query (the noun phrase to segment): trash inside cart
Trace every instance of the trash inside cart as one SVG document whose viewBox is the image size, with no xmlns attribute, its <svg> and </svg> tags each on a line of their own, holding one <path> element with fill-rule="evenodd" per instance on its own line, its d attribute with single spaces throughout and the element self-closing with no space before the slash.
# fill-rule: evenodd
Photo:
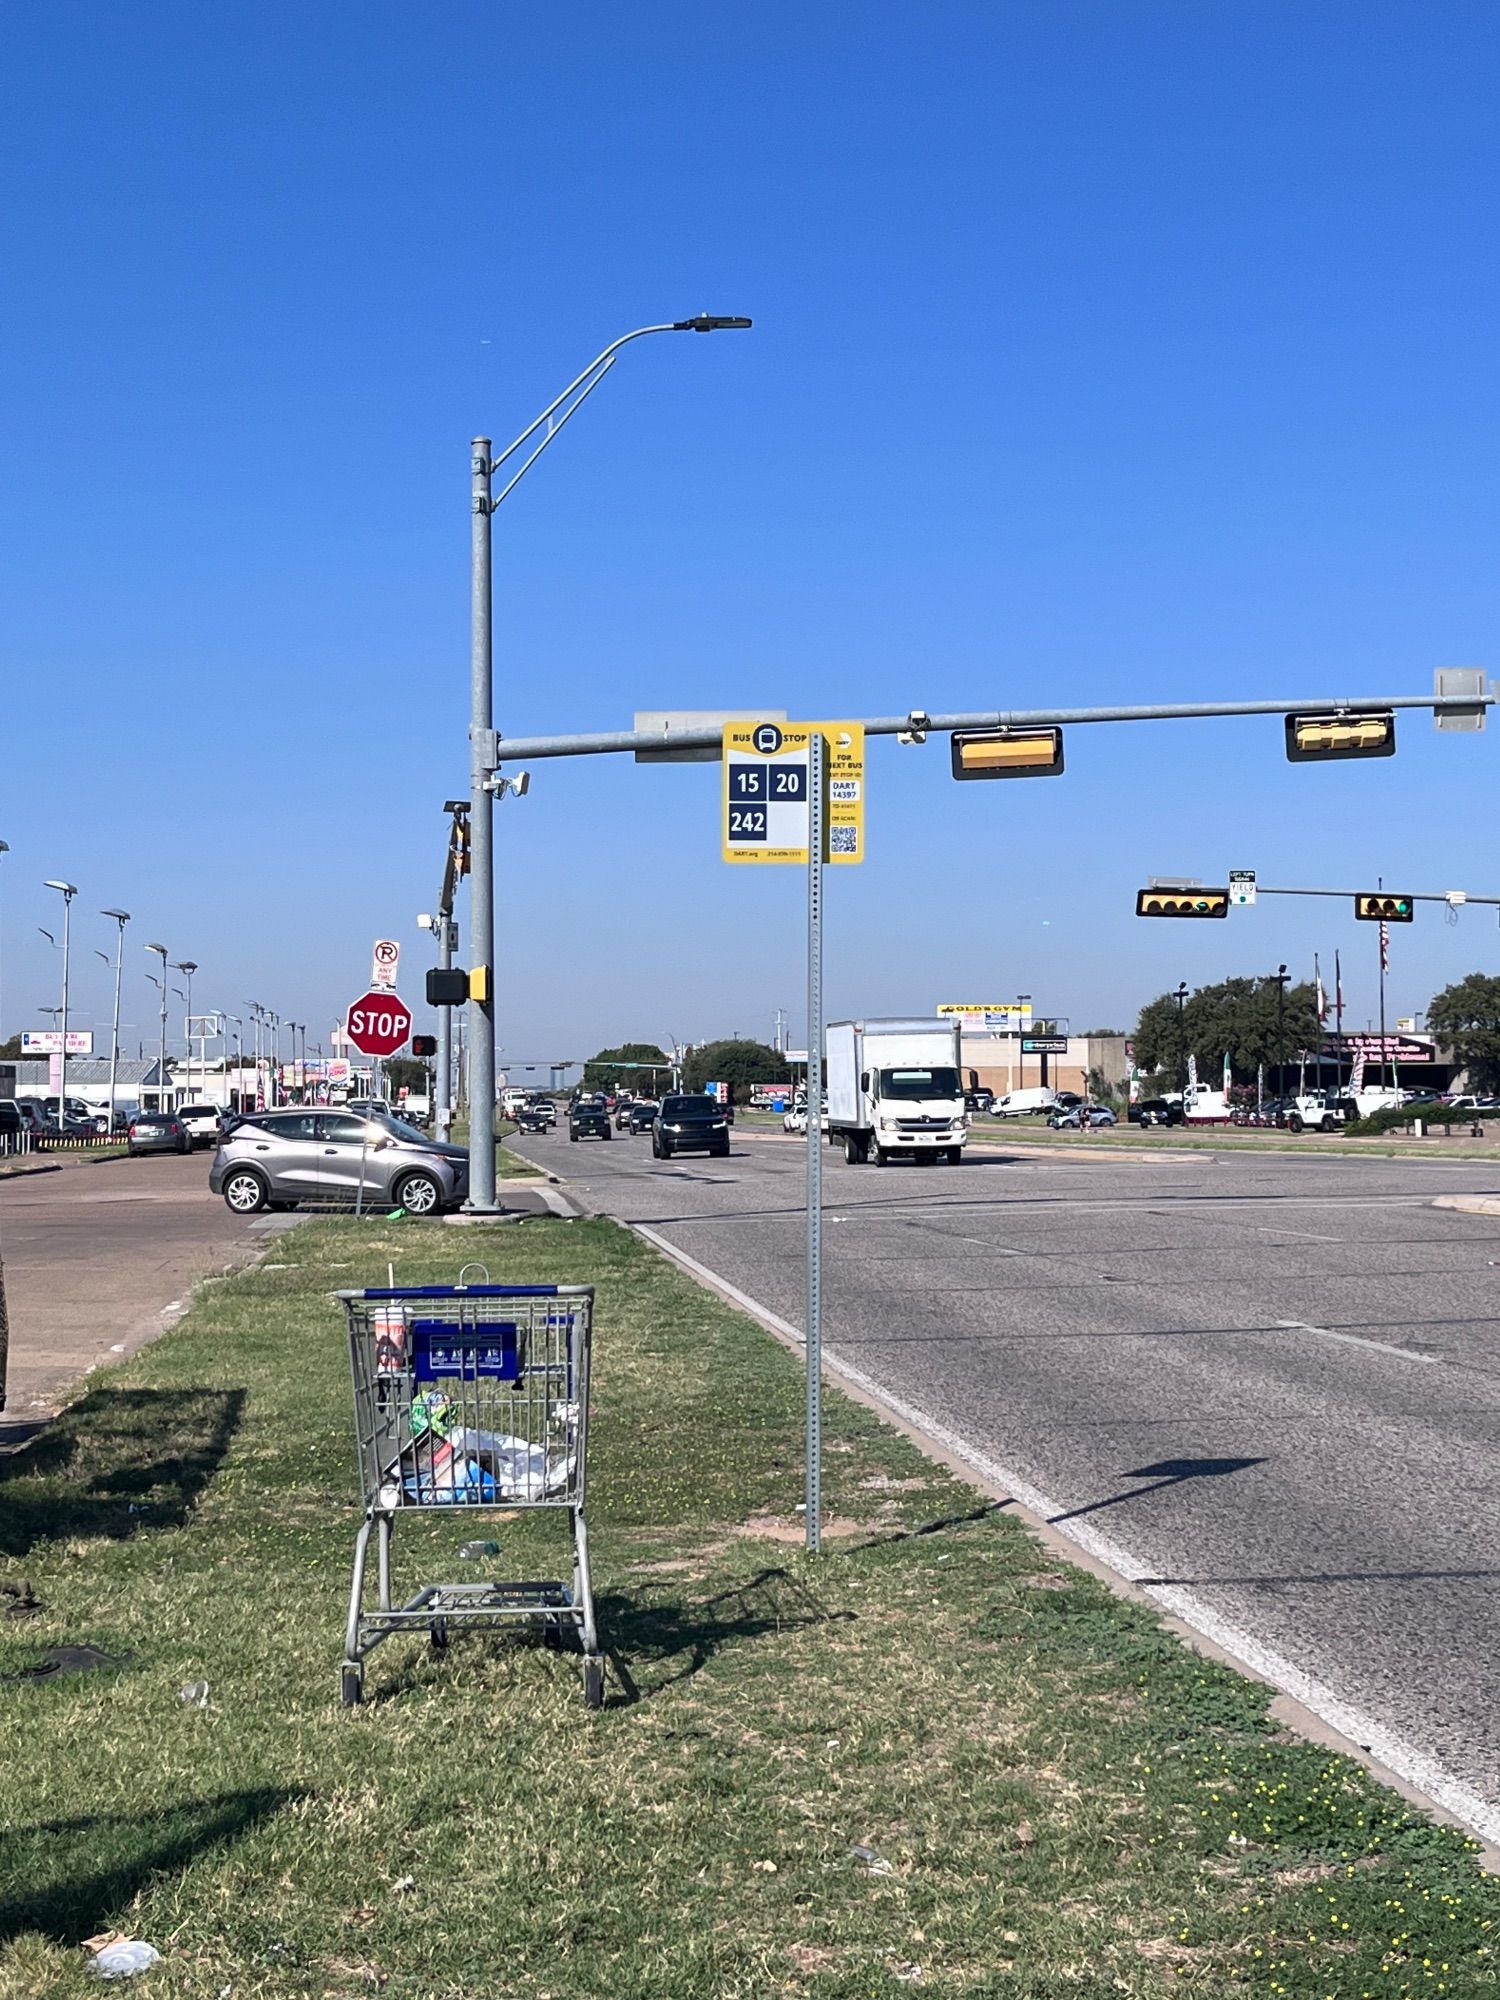
<svg viewBox="0 0 1500 2000">
<path fill-rule="evenodd" d="M 592 1595 L 585 1516 L 587 1428 L 594 1291 L 588 1286 L 464 1284 L 470 1265 L 455 1286 L 391 1287 L 339 1292 L 347 1316 L 364 1520 L 356 1542 L 342 1681 L 346 1707 L 362 1699 L 364 1662 L 375 1647 L 394 1634 L 426 1631 L 435 1650 L 446 1648 L 450 1634 L 467 1627 L 539 1627 L 552 1642 L 573 1641 L 582 1653 L 585 1700 L 591 1708 L 603 1703 L 603 1674 Z M 396 1517 L 412 1508 L 450 1510 L 457 1531 L 483 1510 L 551 1509 L 567 1513 L 573 1553 L 572 1581 L 466 1581 L 427 1584 L 400 1605 L 392 1602 L 392 1554 Z M 376 1546 L 376 1606 L 365 1606 L 366 1567 L 372 1535 Z M 493 1554 L 494 1543 L 469 1541 L 459 1555 Z"/>
</svg>

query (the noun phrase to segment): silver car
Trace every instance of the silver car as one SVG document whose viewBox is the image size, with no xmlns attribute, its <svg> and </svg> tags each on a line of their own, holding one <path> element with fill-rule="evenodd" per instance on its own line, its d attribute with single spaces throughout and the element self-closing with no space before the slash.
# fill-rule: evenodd
<svg viewBox="0 0 1500 2000">
<path fill-rule="evenodd" d="M 285 1109 L 255 1113 L 233 1121 L 221 1137 L 208 1182 L 237 1215 L 307 1205 L 336 1207 L 399 1206 L 418 1216 L 461 1205 L 468 1192 L 468 1155 L 464 1148 L 435 1140 L 394 1116 L 379 1114 L 367 1117 L 336 1109 Z"/>
</svg>

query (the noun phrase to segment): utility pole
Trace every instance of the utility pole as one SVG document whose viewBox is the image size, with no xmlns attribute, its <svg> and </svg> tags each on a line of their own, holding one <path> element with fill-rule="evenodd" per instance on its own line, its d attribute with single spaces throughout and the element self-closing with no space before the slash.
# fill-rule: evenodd
<svg viewBox="0 0 1500 2000">
<path fill-rule="evenodd" d="M 1184 980 L 1171 994 L 1177 1005 L 1179 1016 L 1179 1057 L 1181 1073 L 1181 1085 L 1185 1096 L 1188 1084 L 1188 1054 L 1185 1024 L 1185 1005 L 1190 991 Z"/>
<path fill-rule="evenodd" d="M 70 922 L 71 902 L 77 891 L 76 885 L 60 880 L 49 880 L 43 885 L 61 892 L 64 900 L 63 974 L 61 1017 L 61 1046 L 59 1076 L 58 1129 L 60 1136 L 65 1136 L 67 1111 L 66 1086 L 67 1044 L 69 1016 L 70 956 Z"/>
<path fill-rule="evenodd" d="M 157 1110 L 160 1114 L 166 1112 L 166 1065 L 168 984 L 166 976 L 168 968 L 168 949 L 163 943 L 147 943 L 145 949 L 159 956 L 161 965 L 160 992 L 161 996 Z"/>
</svg>

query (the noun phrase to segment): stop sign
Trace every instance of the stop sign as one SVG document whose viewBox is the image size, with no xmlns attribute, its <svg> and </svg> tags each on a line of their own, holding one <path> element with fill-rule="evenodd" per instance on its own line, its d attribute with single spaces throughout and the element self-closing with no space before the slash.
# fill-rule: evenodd
<svg viewBox="0 0 1500 2000">
<path fill-rule="evenodd" d="M 410 1012 L 394 992 L 370 990 L 353 1003 L 348 1010 L 346 1028 L 347 1039 L 360 1053 L 377 1058 L 392 1057 L 408 1040 L 412 1025 Z"/>
</svg>

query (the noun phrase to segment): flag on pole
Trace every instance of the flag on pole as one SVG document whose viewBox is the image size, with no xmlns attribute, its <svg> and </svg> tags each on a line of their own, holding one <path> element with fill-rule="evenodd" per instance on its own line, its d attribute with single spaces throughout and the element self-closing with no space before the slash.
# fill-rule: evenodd
<svg viewBox="0 0 1500 2000">
<path fill-rule="evenodd" d="M 1335 1014 L 1337 1031 L 1342 1034 L 1342 1017 L 1345 1005 L 1341 977 L 1341 962 L 1339 953 L 1336 949 L 1335 970 Z"/>
<path fill-rule="evenodd" d="M 1361 1047 L 1357 1052 L 1351 1073 L 1348 1089 L 1351 1096 L 1357 1096 L 1363 1087 L 1366 1062 L 1365 1050 Z"/>
<path fill-rule="evenodd" d="M 1383 920 L 1379 926 L 1380 938 L 1380 958 L 1381 972 L 1389 972 L 1389 931 L 1388 926 Z"/>
<path fill-rule="evenodd" d="M 1232 1088 L 1232 1069 L 1230 1055 L 1226 1051 L 1223 1061 L 1223 1069 L 1222 1088 L 1223 1094 L 1227 1100 Z"/>
<path fill-rule="evenodd" d="M 1326 1024 L 1328 1008 L 1327 996 L 1323 985 L 1318 955 L 1315 953 L 1316 1012 L 1320 1028 Z"/>
</svg>

